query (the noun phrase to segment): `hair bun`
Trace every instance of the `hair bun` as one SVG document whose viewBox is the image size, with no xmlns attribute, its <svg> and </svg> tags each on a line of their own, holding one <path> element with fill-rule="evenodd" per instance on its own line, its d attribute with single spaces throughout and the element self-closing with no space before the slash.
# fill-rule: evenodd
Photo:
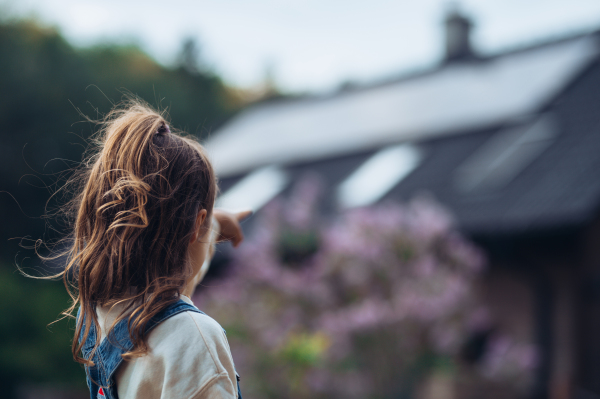
<svg viewBox="0 0 600 399">
<path fill-rule="evenodd" d="M 166 124 L 164 124 L 160 127 L 159 127 L 156 133 L 158 135 L 164 135 L 170 133 L 171 133 L 169 126 Z"/>
</svg>

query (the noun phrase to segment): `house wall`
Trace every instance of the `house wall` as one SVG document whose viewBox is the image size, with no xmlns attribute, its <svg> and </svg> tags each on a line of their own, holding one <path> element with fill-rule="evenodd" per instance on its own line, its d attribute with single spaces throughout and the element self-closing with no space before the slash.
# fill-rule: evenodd
<svg viewBox="0 0 600 399">
<path fill-rule="evenodd" d="M 490 311 L 493 329 L 495 333 L 510 337 L 514 342 L 529 343 L 535 341 L 535 317 L 536 307 L 535 294 L 527 271 L 521 269 L 510 263 L 494 261 L 490 264 L 484 277 L 478 286 L 479 295 Z M 465 365 L 461 370 L 458 376 L 455 398 L 460 399 L 520 399 L 531 398 L 532 383 L 535 378 L 534 373 L 523 379 L 526 383 L 520 386 L 512 379 L 508 383 L 503 379 L 496 380 L 483 378 L 477 369 L 481 364 L 473 366 Z"/>
<path fill-rule="evenodd" d="M 492 265 L 486 275 L 481 288 L 481 294 L 484 301 L 488 306 L 495 324 L 500 333 L 504 333 L 522 342 L 531 342 L 534 332 L 534 295 L 525 273 L 503 265 Z"/>
<path fill-rule="evenodd" d="M 491 259 L 489 268 L 481 284 L 481 297 L 489 307 L 497 332 L 507 335 L 517 342 L 535 344 L 538 349 L 538 367 L 531 373 L 529 387 L 524 391 L 507 393 L 511 398 L 560 399 L 578 398 L 580 371 L 578 364 L 582 352 L 578 345 L 581 330 L 579 290 L 582 269 L 581 252 L 582 239 L 580 231 L 571 230 L 551 235 L 538 235 L 529 237 L 513 238 L 508 242 L 483 245 L 487 249 Z M 589 332 L 600 338 L 600 329 Z M 584 357 L 600 361 L 600 357 L 586 355 Z M 600 250 L 597 257 L 600 261 Z"/>
<path fill-rule="evenodd" d="M 552 326 L 553 330 L 552 339 L 552 358 L 550 368 L 549 397 L 553 399 L 566 399 L 575 397 L 574 389 L 576 354 L 576 332 L 577 314 L 576 289 L 579 273 L 579 267 L 577 259 L 573 259 L 571 264 L 566 263 L 551 265 L 549 272 L 553 287 L 553 309 Z"/>
<path fill-rule="evenodd" d="M 577 305 L 576 309 L 578 321 L 577 326 L 577 357 L 576 368 L 577 372 L 576 387 L 577 391 L 583 395 L 595 394 L 589 398 L 600 398 L 600 219 L 596 218 L 585 230 L 582 236 L 581 256 L 582 270 L 578 282 L 576 300 Z"/>
</svg>

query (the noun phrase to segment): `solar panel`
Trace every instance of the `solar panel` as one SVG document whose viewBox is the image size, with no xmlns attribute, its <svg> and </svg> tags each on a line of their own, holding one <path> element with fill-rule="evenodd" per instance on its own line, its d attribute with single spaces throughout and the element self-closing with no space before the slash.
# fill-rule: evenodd
<svg viewBox="0 0 600 399">
<path fill-rule="evenodd" d="M 450 64 L 433 72 L 394 82 L 331 96 L 262 104 L 248 109 L 225 126 L 206 143 L 219 176 L 230 176 L 243 173 L 266 164 L 285 164 L 310 161 L 346 154 L 377 149 L 395 143 L 420 140 L 492 126 L 535 112 L 553 97 L 596 57 L 599 49 L 594 38 L 587 36 L 555 44 L 511 53 L 479 62 Z"/>
</svg>

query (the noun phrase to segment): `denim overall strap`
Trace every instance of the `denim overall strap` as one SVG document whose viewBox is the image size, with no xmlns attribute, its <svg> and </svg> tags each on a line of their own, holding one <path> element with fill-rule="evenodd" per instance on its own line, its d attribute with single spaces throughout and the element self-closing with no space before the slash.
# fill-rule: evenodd
<svg viewBox="0 0 600 399">
<path fill-rule="evenodd" d="M 90 399 L 117 399 L 118 397 L 114 376 L 116 370 L 123 360 L 121 355 L 133 349 L 133 344 L 129 337 L 128 324 L 128 320 L 124 319 L 115 325 L 109 336 L 103 340 L 94 354 L 91 359 L 95 365 L 91 367 L 86 366 L 87 381 L 90 392 Z M 147 325 L 145 331 L 146 334 L 156 326 L 163 321 L 182 312 L 189 311 L 205 314 L 202 311 L 180 299 L 180 300 L 170 305 L 153 317 Z M 97 332 L 92 323 L 87 339 L 83 346 L 82 350 L 84 358 L 89 359 L 95 344 Z M 78 339 L 81 340 L 83 332 Z"/>
</svg>

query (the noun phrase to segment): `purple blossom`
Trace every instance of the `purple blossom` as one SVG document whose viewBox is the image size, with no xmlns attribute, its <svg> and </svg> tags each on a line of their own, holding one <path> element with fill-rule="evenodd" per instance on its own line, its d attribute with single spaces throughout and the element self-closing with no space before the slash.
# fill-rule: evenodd
<svg viewBox="0 0 600 399">
<path fill-rule="evenodd" d="M 322 184 L 315 176 L 306 179 L 295 187 L 289 200 L 275 199 L 260 213 L 260 219 L 248 240 L 236 251 L 230 275 L 216 286 L 201 290 L 194 298 L 206 311 L 243 332 L 240 339 L 231 338 L 232 344 L 243 353 L 240 368 L 242 373 L 282 384 L 300 374 L 309 390 L 330 397 L 362 397 L 374 394 L 384 397 L 388 385 L 378 382 L 405 372 L 410 364 L 425 353 L 455 360 L 466 338 L 475 331 L 484 331 L 492 325 L 490 313 L 476 296 L 474 286 L 485 265 L 483 253 L 454 230 L 452 217 L 429 198 L 419 198 L 404 206 L 392 203 L 344 212 L 324 223 L 317 210 Z M 507 337 L 496 336 L 492 341 L 480 367 L 481 374 L 487 378 L 505 381 L 529 375 L 537 363 L 536 349 L 528 343 L 514 342 Z M 291 335 L 300 333 L 326 335 L 331 342 L 325 357 L 312 366 L 276 357 Z M 279 239 L 283 231 L 290 232 L 316 231 L 321 241 L 316 253 L 297 264 L 286 264 L 278 251 Z M 360 364 L 381 356 L 381 364 L 399 364 L 395 370 L 377 367 L 344 369 L 340 364 Z M 367 346 L 360 337 L 371 337 Z"/>
</svg>

